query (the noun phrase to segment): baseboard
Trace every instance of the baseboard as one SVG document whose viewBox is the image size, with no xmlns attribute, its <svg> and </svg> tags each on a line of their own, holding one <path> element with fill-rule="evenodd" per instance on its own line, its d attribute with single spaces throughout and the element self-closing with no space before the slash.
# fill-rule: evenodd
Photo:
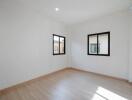
<svg viewBox="0 0 132 100">
<path fill-rule="evenodd" d="M 72 70 L 81 71 L 86 73 L 90 73 L 96 75 L 105 77 L 114 79 L 119 80 L 126 82 L 131 85 L 132 85 L 132 82 L 131 84 L 128 80 L 120 78 L 115 77 L 102 74 L 94 72 L 88 71 L 73 67 L 66 67 L 64 68 L 54 72 L 50 73 L 47 74 L 34 79 L 29 80 L 27 81 L 13 86 L 0 90 L 0 95 L 1 95 L 7 92 L 12 90 L 23 86 L 30 83 L 41 80 L 43 78 L 48 77 L 48 76 L 62 71 L 67 70 Z"/>
<path fill-rule="evenodd" d="M 79 71 L 87 72 L 93 74 L 94 74 L 105 77 L 115 79 L 127 82 L 129 81 L 126 79 L 121 78 L 112 76 L 99 73 L 90 71 L 88 69 L 87 71 L 79 68 L 72 67 L 72 69 Z"/>
<path fill-rule="evenodd" d="M 29 84 L 33 82 L 41 80 L 41 79 L 49 76 L 50 75 L 63 71 L 69 69 L 68 67 L 64 67 L 64 68 L 58 70 L 44 75 L 38 77 L 27 81 L 25 81 L 21 83 L 8 87 L 1 90 L 0 91 L 0 95 L 1 95 L 9 91 L 11 91 L 17 88 L 19 88 L 27 84 Z"/>
</svg>

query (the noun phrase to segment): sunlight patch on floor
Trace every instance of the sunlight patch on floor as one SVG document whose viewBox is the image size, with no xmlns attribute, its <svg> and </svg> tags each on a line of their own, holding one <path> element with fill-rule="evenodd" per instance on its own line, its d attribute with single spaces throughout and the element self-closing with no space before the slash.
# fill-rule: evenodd
<svg viewBox="0 0 132 100">
<path fill-rule="evenodd" d="M 96 92 L 92 99 L 93 100 L 129 100 L 117 94 L 102 87 L 98 87 Z"/>
<path fill-rule="evenodd" d="M 94 100 L 109 100 L 107 99 L 106 99 L 97 94 L 94 94 L 93 98 L 91 99 Z"/>
</svg>

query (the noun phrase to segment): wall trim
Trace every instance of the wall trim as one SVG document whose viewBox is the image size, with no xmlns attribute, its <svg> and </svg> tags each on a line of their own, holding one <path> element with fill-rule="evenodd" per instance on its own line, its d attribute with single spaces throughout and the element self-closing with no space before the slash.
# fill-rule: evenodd
<svg viewBox="0 0 132 100">
<path fill-rule="evenodd" d="M 103 74 L 95 72 L 94 72 L 87 70 L 82 69 L 73 67 L 70 68 L 78 71 L 82 71 L 82 72 L 94 74 L 99 76 L 103 76 L 104 77 L 113 79 L 123 81 L 131 85 L 132 85 L 132 81 L 131 83 L 128 79 L 125 79 L 113 76 Z"/>
<path fill-rule="evenodd" d="M 126 79 L 121 78 L 113 76 L 108 75 L 95 72 L 93 72 L 91 71 L 78 68 L 72 67 L 75 71 L 76 70 L 88 73 L 94 74 L 105 77 L 114 79 L 123 81 L 128 82 L 128 80 Z"/>
<path fill-rule="evenodd" d="M 62 69 L 60 69 L 57 71 L 55 71 L 51 73 L 49 73 L 45 75 L 43 75 L 37 78 L 32 79 L 22 83 L 18 84 L 15 85 L 4 89 L 0 90 L 0 96 L 3 94 L 13 90 L 21 87 L 27 84 L 31 84 L 30 83 L 38 81 L 51 75 L 65 70 L 74 70 L 83 72 L 88 73 L 94 74 L 100 76 L 113 79 L 123 81 L 131 85 L 132 85 L 132 83 L 130 82 L 126 79 L 119 78 L 115 77 L 102 74 L 94 72 L 83 70 L 78 68 L 70 67 L 66 67 Z"/>
<path fill-rule="evenodd" d="M 25 81 L 21 83 L 19 83 L 15 85 L 5 88 L 0 90 L 0 96 L 5 93 L 9 91 L 11 91 L 15 89 L 19 88 L 27 84 L 31 84 L 30 83 L 38 81 L 51 75 L 62 71 L 70 68 L 65 67 L 63 68 L 58 70 L 44 75 L 40 76 L 36 78 L 34 78 L 30 80 Z"/>
</svg>

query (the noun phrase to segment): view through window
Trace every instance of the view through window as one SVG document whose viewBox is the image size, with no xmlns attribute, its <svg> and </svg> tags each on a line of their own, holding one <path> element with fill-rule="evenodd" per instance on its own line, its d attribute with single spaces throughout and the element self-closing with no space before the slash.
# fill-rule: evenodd
<svg viewBox="0 0 132 100">
<path fill-rule="evenodd" d="M 65 37 L 63 36 L 53 34 L 53 55 L 58 55 L 65 54 Z"/>
<path fill-rule="evenodd" d="M 101 33 L 93 34 L 88 35 L 88 55 L 99 55 L 106 56 L 110 56 L 110 32 L 105 32 Z"/>
</svg>

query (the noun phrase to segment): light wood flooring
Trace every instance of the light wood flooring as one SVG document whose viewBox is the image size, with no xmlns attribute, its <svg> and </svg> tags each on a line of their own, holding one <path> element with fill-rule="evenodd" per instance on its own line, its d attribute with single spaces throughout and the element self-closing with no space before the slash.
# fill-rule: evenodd
<svg viewBox="0 0 132 100">
<path fill-rule="evenodd" d="M 0 100 L 132 100 L 132 85 L 124 81 L 111 78 L 100 75 L 95 74 L 72 69 L 66 69 L 61 71 L 60 71 L 34 81 L 27 83 L 21 86 L 10 90 L 11 91 L 6 91 L 0 96 Z"/>
</svg>

